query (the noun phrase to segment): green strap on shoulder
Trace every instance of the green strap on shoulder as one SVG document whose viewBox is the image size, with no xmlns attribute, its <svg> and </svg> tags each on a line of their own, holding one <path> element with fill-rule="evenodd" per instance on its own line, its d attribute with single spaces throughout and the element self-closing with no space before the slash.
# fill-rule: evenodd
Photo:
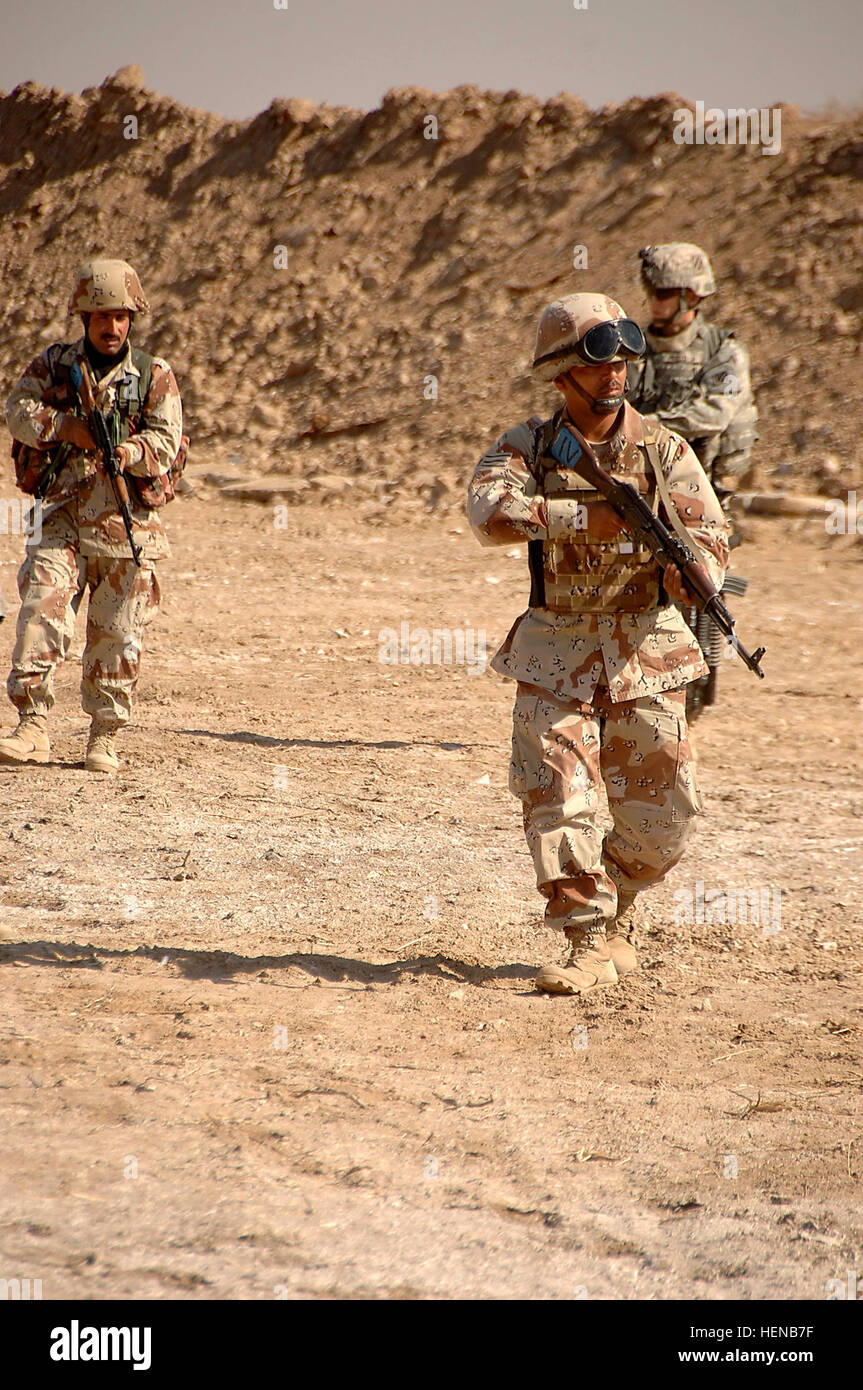
<svg viewBox="0 0 863 1390">
<path fill-rule="evenodd" d="M 143 350 L 133 347 L 131 353 L 133 363 L 140 373 L 139 382 L 139 396 L 142 411 L 148 395 L 151 379 L 153 358 Z"/>
</svg>

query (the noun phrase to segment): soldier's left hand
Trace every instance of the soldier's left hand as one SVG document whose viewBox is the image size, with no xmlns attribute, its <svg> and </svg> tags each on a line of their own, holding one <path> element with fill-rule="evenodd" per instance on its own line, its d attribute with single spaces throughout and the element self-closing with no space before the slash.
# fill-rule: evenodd
<svg viewBox="0 0 863 1390">
<path fill-rule="evenodd" d="M 114 456 L 119 467 L 121 473 L 124 472 L 130 460 L 129 451 L 122 445 L 117 445 L 114 450 Z M 99 473 L 107 476 L 104 460 L 100 451 L 97 454 L 96 466 Z"/>
<path fill-rule="evenodd" d="M 684 584 L 683 579 L 677 566 L 669 565 L 664 569 L 662 582 L 665 590 L 669 597 L 680 602 L 692 604 L 693 598 Z"/>
</svg>

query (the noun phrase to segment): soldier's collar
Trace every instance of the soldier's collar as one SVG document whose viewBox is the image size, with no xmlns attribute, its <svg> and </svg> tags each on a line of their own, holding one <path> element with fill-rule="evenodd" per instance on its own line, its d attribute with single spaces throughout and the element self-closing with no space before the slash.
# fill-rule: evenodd
<svg viewBox="0 0 863 1390">
<path fill-rule="evenodd" d="M 645 334 L 649 348 L 655 353 L 661 354 L 673 352 L 689 346 L 697 335 L 700 327 L 700 317 L 697 313 L 694 321 L 679 333 L 667 337 L 653 333 L 648 327 Z"/>
<path fill-rule="evenodd" d="M 615 456 L 623 453 L 629 443 L 639 445 L 643 443 L 642 417 L 626 400 L 623 405 L 618 423 L 614 431 L 603 442 L 603 448 Z M 562 406 L 554 417 L 554 426 L 555 434 L 564 423 L 580 438 L 587 442 L 586 437 L 569 418 L 566 412 L 566 407 Z"/>
<path fill-rule="evenodd" d="M 132 342 L 127 338 L 122 355 L 117 362 L 107 368 L 96 369 L 101 372 L 97 379 L 100 389 L 105 385 L 113 384 L 120 376 L 140 376 L 140 370 L 135 366 L 132 356 Z M 92 356 L 93 348 L 89 343 L 90 352 L 87 351 L 88 343 L 87 337 L 82 337 L 76 347 L 80 355 L 85 357 L 92 368 L 95 364 Z"/>
</svg>

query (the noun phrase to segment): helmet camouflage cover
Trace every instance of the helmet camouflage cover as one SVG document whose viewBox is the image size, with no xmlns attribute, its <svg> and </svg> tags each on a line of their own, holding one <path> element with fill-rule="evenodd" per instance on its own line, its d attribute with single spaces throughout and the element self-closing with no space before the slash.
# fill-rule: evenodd
<svg viewBox="0 0 863 1390">
<path fill-rule="evenodd" d="M 93 312 L 110 309 L 124 309 L 134 312 L 148 313 L 150 307 L 136 272 L 126 261 L 113 259 L 100 259 L 86 263 L 79 268 L 75 287 L 69 301 L 68 310 L 70 314 Z"/>
<path fill-rule="evenodd" d="M 644 247 L 638 252 L 642 262 L 642 277 L 649 286 L 659 289 L 690 289 L 700 297 L 705 297 L 714 293 L 716 288 L 712 269 L 708 256 L 700 247 L 691 243 L 667 243 Z"/>
<path fill-rule="evenodd" d="M 619 304 L 600 292 L 574 294 L 555 301 L 544 309 L 538 322 L 532 368 L 542 381 L 552 381 L 575 365 L 585 365 L 577 352 L 566 353 L 565 349 L 575 346 L 589 329 L 599 324 L 626 318 L 626 314 Z"/>
</svg>

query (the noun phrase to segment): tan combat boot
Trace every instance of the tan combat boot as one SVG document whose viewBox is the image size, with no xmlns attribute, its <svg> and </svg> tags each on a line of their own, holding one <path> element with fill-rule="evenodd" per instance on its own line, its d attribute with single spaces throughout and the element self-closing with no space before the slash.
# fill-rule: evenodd
<svg viewBox="0 0 863 1390">
<path fill-rule="evenodd" d="M 31 763 L 48 763 L 50 755 L 50 745 L 47 729 L 47 717 L 43 714 L 26 714 L 21 716 L 16 730 L 10 735 L 0 740 L 0 762 L 16 764 Z"/>
<path fill-rule="evenodd" d="M 120 764 L 114 746 L 114 738 L 115 730 L 103 727 L 93 722 L 91 727 L 84 765 L 89 772 L 113 773 L 119 770 Z"/>
<path fill-rule="evenodd" d="M 571 928 L 564 932 L 572 947 L 566 965 L 544 965 L 537 974 L 535 981 L 536 989 L 543 992 L 567 994 L 580 994 L 597 987 L 614 984 L 618 981 L 618 973 L 609 951 L 604 931 L 595 929 Z"/>
<path fill-rule="evenodd" d="M 636 938 L 637 910 L 636 906 L 637 894 L 631 893 L 619 893 L 613 933 L 608 940 L 608 947 L 618 975 L 622 977 L 638 969 L 638 960 L 634 947 Z"/>
</svg>

